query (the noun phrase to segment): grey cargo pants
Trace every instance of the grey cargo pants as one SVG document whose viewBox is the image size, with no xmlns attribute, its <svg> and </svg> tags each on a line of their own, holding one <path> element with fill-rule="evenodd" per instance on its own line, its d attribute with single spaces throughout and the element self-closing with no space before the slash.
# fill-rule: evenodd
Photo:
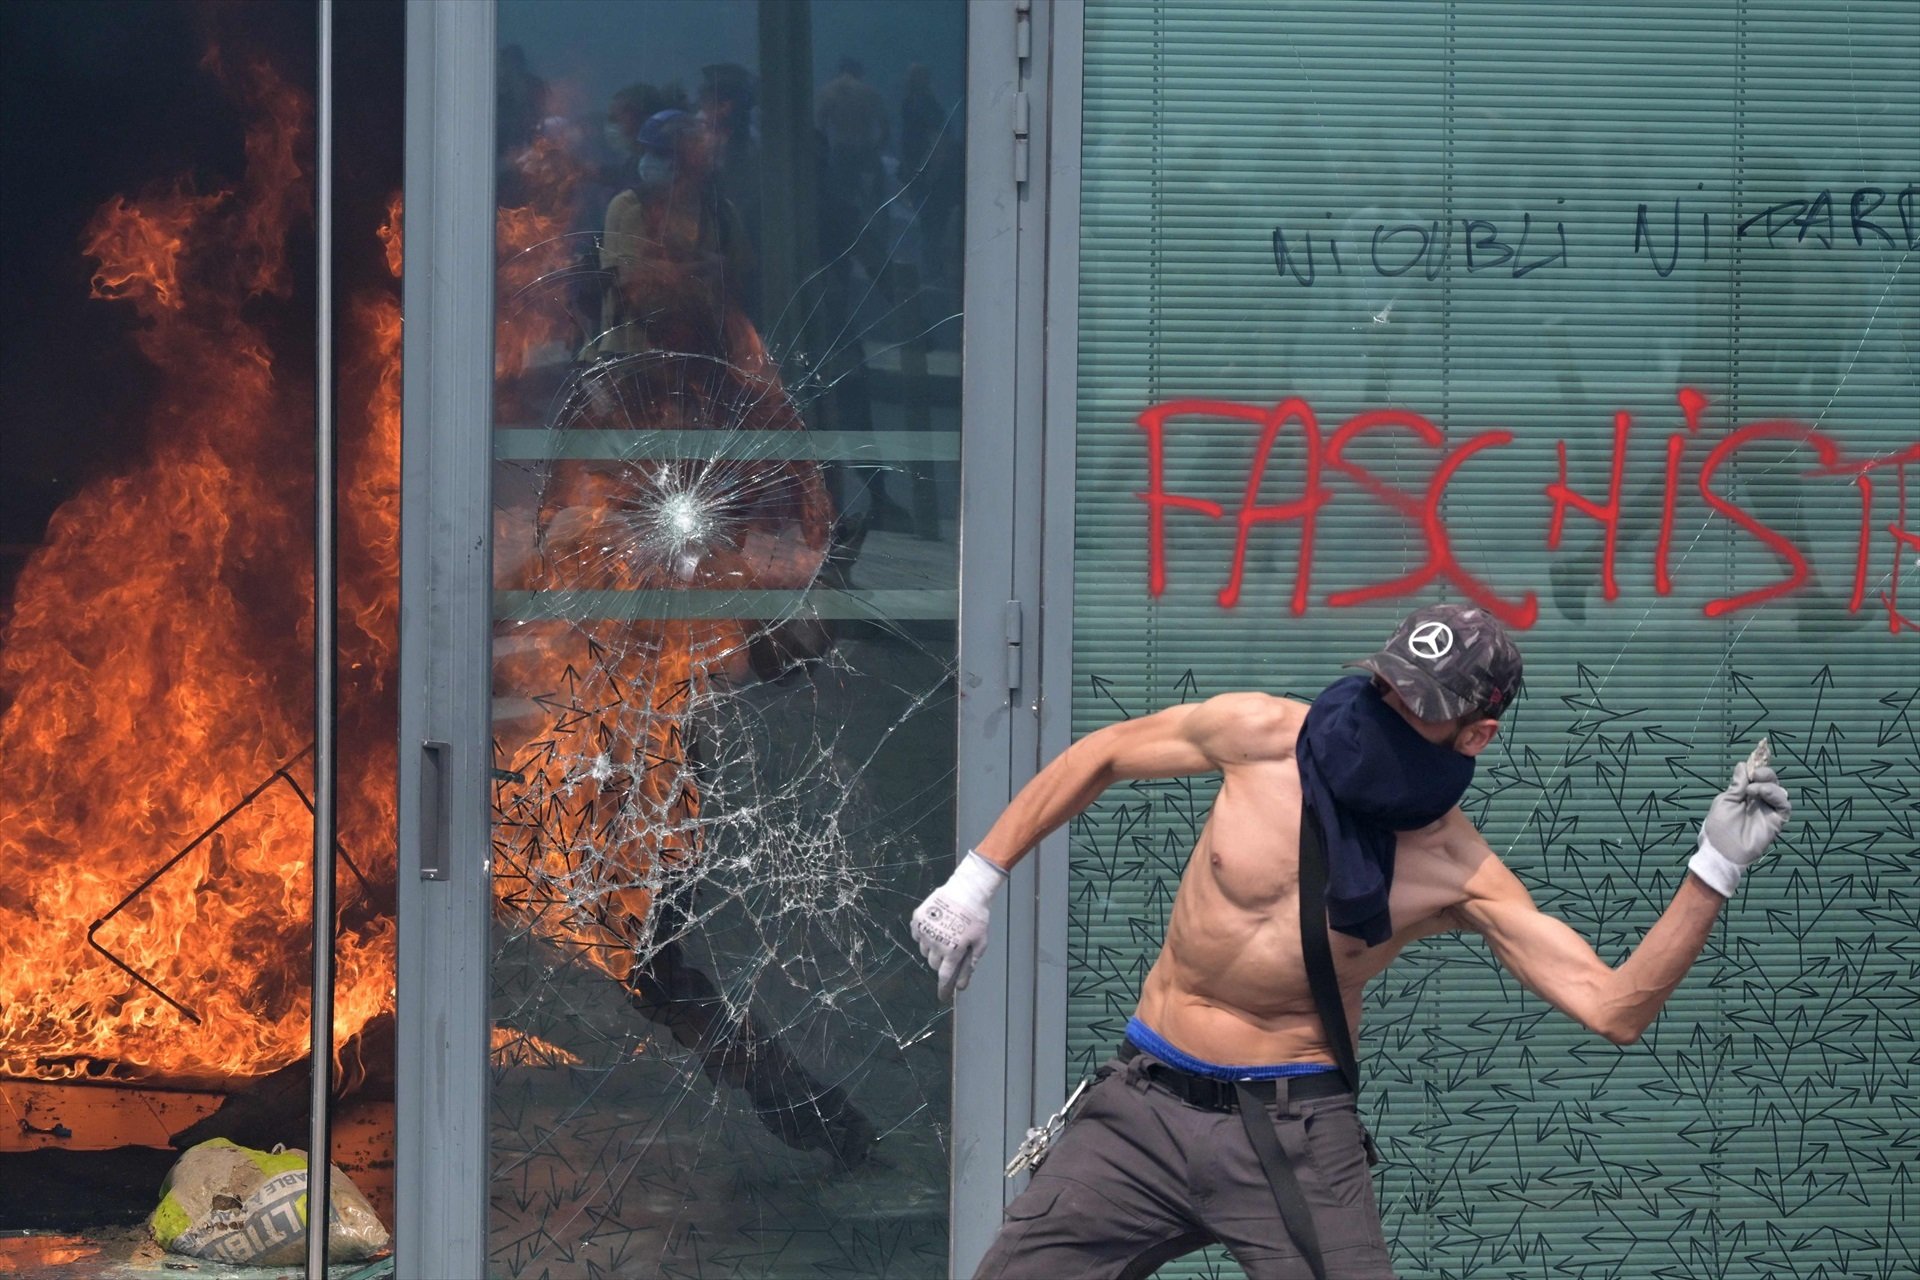
<svg viewBox="0 0 1920 1280">
<path fill-rule="evenodd" d="M 1238 1115 L 1191 1105 L 1146 1077 L 1152 1054 L 1142 1054 L 1128 1062 L 1109 1062 L 1028 1186 L 1008 1208 L 1002 1228 L 976 1273 L 976 1280 L 1136 1280 L 1176 1257 L 1219 1241 L 1254 1280 L 1304 1280 L 1311 1275 L 1281 1219 L 1262 1167 Z M 1312 1209 L 1329 1280 L 1393 1280 L 1352 1094 L 1288 1101 L 1284 1079 L 1270 1118 Z"/>
</svg>

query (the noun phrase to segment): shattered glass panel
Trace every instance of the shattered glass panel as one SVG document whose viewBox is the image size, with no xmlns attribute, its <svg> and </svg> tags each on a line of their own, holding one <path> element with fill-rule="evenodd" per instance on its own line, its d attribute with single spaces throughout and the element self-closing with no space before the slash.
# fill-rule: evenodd
<svg viewBox="0 0 1920 1280">
<path fill-rule="evenodd" d="M 505 2 L 499 7 L 494 586 L 494 887 L 491 1257 L 497 1275 L 939 1275 L 946 1264 L 950 1036 L 904 922 L 953 858 L 964 4 Z"/>
</svg>

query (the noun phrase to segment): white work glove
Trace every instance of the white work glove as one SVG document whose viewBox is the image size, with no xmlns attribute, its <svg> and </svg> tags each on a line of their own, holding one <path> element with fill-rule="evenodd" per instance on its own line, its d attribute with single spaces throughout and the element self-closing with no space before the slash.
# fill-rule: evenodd
<svg viewBox="0 0 1920 1280">
<path fill-rule="evenodd" d="M 937 971 L 939 999 L 950 1002 L 956 990 L 964 989 L 987 944 L 991 898 L 1007 877 L 1007 872 L 970 849 L 946 884 L 929 895 L 912 915 L 911 932 L 930 965 Z"/>
<path fill-rule="evenodd" d="M 1729 787 L 1715 797 L 1700 830 L 1699 848 L 1689 861 L 1689 870 L 1722 897 L 1731 897 L 1746 869 L 1765 851 L 1787 822 L 1791 809 L 1789 798 L 1772 767 L 1745 762 L 1736 766 Z"/>
</svg>

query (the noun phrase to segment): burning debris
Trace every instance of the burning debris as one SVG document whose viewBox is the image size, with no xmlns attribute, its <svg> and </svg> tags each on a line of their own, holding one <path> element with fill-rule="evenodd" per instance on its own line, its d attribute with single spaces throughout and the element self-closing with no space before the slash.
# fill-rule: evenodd
<svg viewBox="0 0 1920 1280">
<path fill-rule="evenodd" d="M 311 736 L 311 490 L 310 372 L 276 352 L 277 308 L 292 297 L 288 242 L 310 215 L 310 101 L 265 65 L 213 54 L 206 61 L 248 116 L 245 174 L 229 188 L 201 192 L 184 178 L 105 203 L 86 232 L 95 297 L 140 317 L 137 345 L 159 373 L 142 449 L 121 472 L 99 478 L 64 503 L 22 571 L 0 644 L 0 746 L 11 780 L 0 800 L 0 859 L 10 870 L 0 897 L 0 1076 L 238 1081 L 271 1073 L 307 1052 L 311 769 L 302 758 Z M 398 435 L 398 305 L 390 289 L 357 299 L 342 382 L 344 423 L 342 667 L 355 673 L 341 713 L 354 735 L 382 745 L 342 763 L 341 832 L 356 851 L 357 873 L 343 878 L 335 1040 L 343 1045 L 392 1003 L 393 751 L 389 723 L 396 620 Z"/>
</svg>

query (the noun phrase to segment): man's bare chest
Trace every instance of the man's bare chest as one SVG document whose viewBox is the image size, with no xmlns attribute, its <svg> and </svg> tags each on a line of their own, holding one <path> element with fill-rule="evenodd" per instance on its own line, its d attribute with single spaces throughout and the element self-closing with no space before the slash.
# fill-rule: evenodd
<svg viewBox="0 0 1920 1280">
<path fill-rule="evenodd" d="M 1302 795 L 1296 770 L 1289 761 L 1248 776 L 1230 777 L 1223 783 L 1183 881 L 1174 917 L 1187 933 L 1207 933 L 1251 942 L 1255 932 L 1270 944 L 1298 945 Z M 1361 968 L 1376 973 L 1407 940 L 1446 928 L 1444 916 L 1460 899 L 1458 879 L 1448 855 L 1440 823 L 1431 828 L 1396 834 L 1389 910 L 1398 945 L 1369 946 L 1360 939 L 1330 929 L 1331 948 L 1342 974 Z"/>
<path fill-rule="evenodd" d="M 1297 899 L 1299 876 L 1299 836 L 1302 799 L 1297 769 L 1290 760 L 1228 771 L 1217 794 L 1193 856 L 1188 879 L 1200 881 L 1221 906 L 1264 914 Z"/>
</svg>

